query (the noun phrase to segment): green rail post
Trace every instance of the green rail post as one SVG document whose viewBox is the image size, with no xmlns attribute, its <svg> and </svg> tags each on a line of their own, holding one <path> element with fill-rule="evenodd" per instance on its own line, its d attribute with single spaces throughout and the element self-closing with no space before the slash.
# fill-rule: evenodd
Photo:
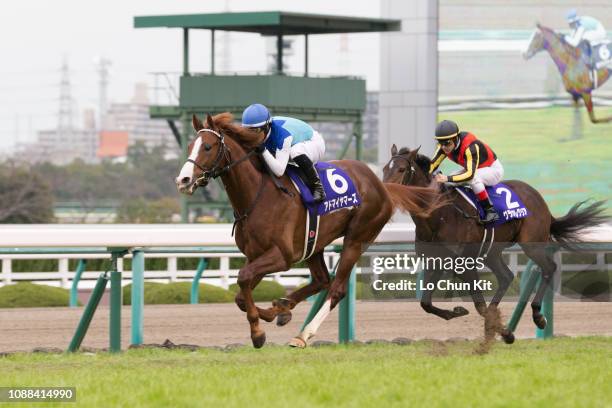
<svg viewBox="0 0 612 408">
<path fill-rule="evenodd" d="M 514 332 L 518 324 L 526 306 L 528 300 L 535 288 L 538 280 L 539 271 L 534 271 L 535 265 L 533 261 L 529 259 L 525 271 L 521 274 L 519 299 L 507 326 L 510 331 Z"/>
<path fill-rule="evenodd" d="M 68 348 L 68 352 L 74 352 L 79 349 L 88 329 L 92 319 L 99 304 L 101 298 L 104 292 L 109 279 L 108 272 L 104 272 L 99 276 L 80 320 L 77 328 Z"/>
<path fill-rule="evenodd" d="M 425 275 L 426 271 L 423 269 L 419 269 L 416 276 L 416 285 L 417 285 L 415 293 L 416 294 L 416 298 L 419 302 L 422 298 L 422 292 L 423 292 L 421 288 L 422 287 L 422 283 L 424 280 Z"/>
<path fill-rule="evenodd" d="M 87 259 L 81 259 L 78 263 L 72 283 L 70 294 L 69 305 L 71 307 L 78 307 L 78 285 L 80 281 L 82 274 L 86 268 L 87 263 Z"/>
<path fill-rule="evenodd" d="M 196 273 L 192 281 L 190 299 L 190 304 L 199 304 L 199 283 L 202 275 L 204 271 L 207 267 L 207 262 L 206 258 L 201 258 L 198 264 L 197 268 Z"/>
<path fill-rule="evenodd" d="M 132 251 L 132 279 L 131 302 L 131 311 L 132 315 L 131 330 L 131 344 L 138 345 L 143 344 L 143 335 L 144 293 L 144 252 L 141 247 Z"/>
<path fill-rule="evenodd" d="M 122 273 L 118 271 L 117 262 L 119 258 L 124 256 L 128 251 L 124 248 L 111 248 L 112 258 L 111 262 L 110 283 L 111 284 L 110 293 L 110 352 L 121 352 L 121 316 L 122 298 L 121 294 L 122 290 L 121 285 L 122 277 Z"/>
<path fill-rule="evenodd" d="M 350 275 L 348 283 L 348 288 L 345 297 L 339 302 L 339 325 L 338 329 L 339 335 L 339 343 L 347 343 L 355 340 L 355 311 L 356 289 L 356 268 L 354 267 Z"/>
</svg>

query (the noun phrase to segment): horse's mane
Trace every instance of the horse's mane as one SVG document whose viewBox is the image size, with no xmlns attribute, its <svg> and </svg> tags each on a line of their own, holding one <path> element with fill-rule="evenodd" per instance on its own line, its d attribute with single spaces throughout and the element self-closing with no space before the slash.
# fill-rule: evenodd
<svg viewBox="0 0 612 408">
<path fill-rule="evenodd" d="M 234 122 L 234 116 L 228 112 L 215 115 L 212 117 L 214 122 L 217 127 L 223 130 L 238 143 L 245 148 L 252 148 L 261 142 L 261 137 L 255 132 L 248 128 L 243 127 Z"/>
<path fill-rule="evenodd" d="M 555 37 L 560 42 L 563 47 L 571 51 L 577 52 L 578 49 L 579 51 L 579 47 L 574 47 L 569 44 L 566 40 L 564 35 L 558 33 L 553 29 L 542 25 L 538 25 L 538 27 L 541 31 L 546 32 Z"/>
</svg>

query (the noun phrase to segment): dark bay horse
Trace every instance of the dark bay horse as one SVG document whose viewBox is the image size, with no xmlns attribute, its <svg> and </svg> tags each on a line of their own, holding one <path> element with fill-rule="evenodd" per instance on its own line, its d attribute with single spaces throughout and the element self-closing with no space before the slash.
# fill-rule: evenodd
<svg viewBox="0 0 612 408">
<path fill-rule="evenodd" d="M 592 74 L 584 59 L 583 52 L 580 47 L 574 47 L 566 42 L 563 36 L 544 26 L 537 24 L 537 28 L 533 34 L 526 50 L 523 54 L 525 59 L 529 59 L 542 50 L 546 50 L 549 54 L 560 72 L 565 89 L 572 97 L 576 109 L 578 105 L 578 101 L 582 99 L 588 111 L 589 117 L 592 123 L 603 123 L 612 121 L 612 116 L 601 118 L 595 118 L 591 92 L 602 85 L 610 78 L 612 72 L 611 68 L 601 67 Z"/>
<path fill-rule="evenodd" d="M 565 216 L 558 218 L 552 216 L 544 199 L 534 188 L 521 181 L 509 180 L 503 182 L 511 187 L 531 213 L 528 217 L 507 222 L 494 228 L 494 241 L 483 263 L 491 269 L 498 281 L 498 287 L 487 310 L 483 295 L 478 289 L 470 292 L 477 311 L 485 317 L 490 312 L 498 314 L 497 307 L 515 276 L 502 259 L 502 251 L 515 243 L 519 243 L 526 255 L 542 269 L 542 279 L 531 304 L 533 321 L 538 328 L 543 329 L 547 322 L 541 311 L 542 299 L 556 269 L 552 256 L 545 248 L 552 242 L 573 250 L 572 242 L 579 240 L 577 234 L 580 230 L 600 224 L 607 219 L 602 215 L 604 202 L 596 202 L 586 207 L 580 208 L 584 202 L 576 204 Z M 486 232 L 475 209 L 452 188 L 441 193 L 449 204 L 440 207 L 427 218 L 423 218 L 416 214 L 410 214 L 416 226 L 415 250 L 417 254 L 436 254 L 447 246 L 465 245 L 466 252 L 460 255 L 473 257 L 482 244 Z M 383 181 L 416 186 L 429 186 L 433 179 L 429 173 L 430 159 L 418 153 L 419 149 L 411 150 L 403 147 L 399 152 L 394 144 L 391 150 L 392 157 L 385 167 Z M 432 291 L 424 290 L 420 303 L 424 310 L 447 320 L 468 314 L 464 307 L 456 307 L 452 310 L 441 309 L 432 305 Z M 436 269 L 425 272 L 424 282 L 438 282 L 444 270 Z M 496 328 L 506 343 L 512 343 L 515 335 L 506 328 L 500 326 Z M 471 269 L 459 276 L 472 284 L 477 278 L 476 269 Z"/>
<path fill-rule="evenodd" d="M 198 136 L 189 144 L 189 157 L 176 180 L 178 192 L 190 194 L 199 186 L 206 186 L 211 178 L 220 177 L 236 215 L 236 244 L 248 260 L 239 272 L 238 283 L 240 290 L 235 300 L 240 309 L 246 312 L 254 348 L 262 347 L 265 342 L 265 333 L 259 324 L 259 317 L 269 322 L 278 317 L 277 324 L 284 325 L 291 319 L 291 310 L 297 303 L 323 289 L 329 289 L 325 303 L 313 320 L 289 345 L 303 348 L 329 313 L 344 296 L 352 268 L 366 248 L 376 237 L 390 218 L 395 208 L 426 218 L 438 205 L 438 194 L 431 188 L 408 187 L 394 184 L 383 184 L 364 162 L 349 160 L 335 161 L 353 180 L 362 200 L 359 206 L 330 213 L 320 217 L 319 234 L 313 255 L 306 261 L 313 278 L 309 284 L 276 301 L 267 309 L 257 308 L 251 292 L 266 274 L 287 270 L 304 255 L 306 210 L 288 177 L 284 175 L 280 180 L 285 189 L 294 193 L 290 195 L 276 187 L 272 178 L 265 170 L 263 160 L 253 149 L 262 142 L 262 136 L 233 123 L 232 114 L 224 113 L 214 116 L 207 115 L 205 125 L 194 114 L 192 122 Z M 332 241 L 343 236 L 344 241 L 335 279 L 331 282 L 324 260 L 323 251 Z"/>
</svg>

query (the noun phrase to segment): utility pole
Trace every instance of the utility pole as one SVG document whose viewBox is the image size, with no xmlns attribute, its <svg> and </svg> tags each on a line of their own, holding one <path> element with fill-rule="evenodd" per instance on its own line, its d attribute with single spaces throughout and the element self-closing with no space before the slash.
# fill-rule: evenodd
<svg viewBox="0 0 612 408">
<path fill-rule="evenodd" d="M 58 118 L 57 136 L 59 141 L 69 146 L 73 143 L 74 115 L 73 106 L 73 102 L 71 94 L 71 87 L 70 74 L 67 57 L 64 57 L 61 68 L 60 89 L 60 96 Z"/>
<path fill-rule="evenodd" d="M 108 81 L 109 75 L 109 68 L 111 65 L 111 61 L 103 57 L 95 58 L 95 63 L 99 77 L 99 91 L 98 124 L 97 126 L 98 130 L 104 130 L 107 125 L 106 120 L 106 116 L 108 107 L 107 102 Z"/>
</svg>

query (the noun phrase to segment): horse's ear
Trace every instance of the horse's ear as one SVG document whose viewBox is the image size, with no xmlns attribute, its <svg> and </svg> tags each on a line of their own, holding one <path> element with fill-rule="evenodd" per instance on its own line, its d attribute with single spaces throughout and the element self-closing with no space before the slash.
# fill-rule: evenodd
<svg viewBox="0 0 612 408">
<path fill-rule="evenodd" d="M 420 146 L 419 146 L 414 150 L 410 151 L 408 158 L 411 160 L 415 160 L 417 158 L 419 149 L 422 147 Z"/>
<path fill-rule="evenodd" d="M 391 148 L 391 155 L 393 156 L 397 155 L 398 151 L 396 144 L 393 144 Z"/>
<path fill-rule="evenodd" d="M 209 114 L 207 114 L 206 118 L 206 122 L 209 128 L 212 129 L 214 128 L 214 122 L 213 117 Z"/>
<path fill-rule="evenodd" d="M 203 124 L 202 123 L 197 117 L 194 113 L 192 116 L 192 125 L 195 131 L 198 131 L 202 129 L 203 128 Z"/>
</svg>

